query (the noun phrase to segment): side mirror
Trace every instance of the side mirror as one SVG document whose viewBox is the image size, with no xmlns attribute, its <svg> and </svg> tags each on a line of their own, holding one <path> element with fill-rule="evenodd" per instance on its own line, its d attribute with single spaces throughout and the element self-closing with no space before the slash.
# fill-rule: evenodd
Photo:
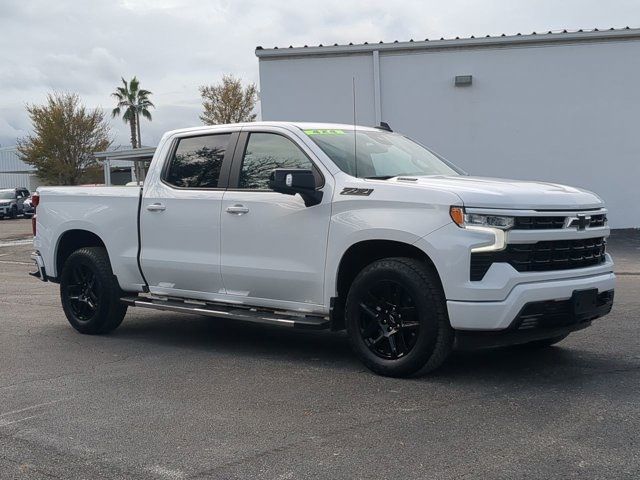
<svg viewBox="0 0 640 480">
<path fill-rule="evenodd" d="M 272 171 L 270 175 L 269 184 L 269 188 L 277 192 L 290 195 L 300 194 L 304 201 L 307 207 L 319 204 L 324 192 L 316 190 L 316 179 L 311 169 L 289 169 L 279 168 Z"/>
</svg>

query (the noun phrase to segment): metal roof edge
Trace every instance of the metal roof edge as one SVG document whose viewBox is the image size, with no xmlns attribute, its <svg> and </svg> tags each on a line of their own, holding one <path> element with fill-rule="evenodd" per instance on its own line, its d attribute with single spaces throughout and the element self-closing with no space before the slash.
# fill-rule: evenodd
<svg viewBox="0 0 640 480">
<path fill-rule="evenodd" d="M 578 31 L 573 32 L 565 31 L 558 33 L 540 33 L 492 36 L 446 39 L 442 38 L 438 40 L 410 41 L 386 43 L 370 43 L 326 46 L 311 46 L 280 48 L 276 47 L 266 49 L 258 46 L 255 50 L 255 55 L 260 59 L 265 58 L 322 55 L 360 53 L 367 53 L 375 51 L 421 50 L 451 48 L 467 48 L 489 46 L 509 46 L 546 43 L 585 42 L 640 38 L 640 28 L 632 28 L 626 27 L 621 29 Z"/>
<path fill-rule="evenodd" d="M 94 157 L 102 159 L 119 160 L 117 159 L 129 158 L 152 157 L 157 147 L 145 147 L 141 148 L 122 150 L 114 150 L 98 152 L 94 152 Z"/>
</svg>

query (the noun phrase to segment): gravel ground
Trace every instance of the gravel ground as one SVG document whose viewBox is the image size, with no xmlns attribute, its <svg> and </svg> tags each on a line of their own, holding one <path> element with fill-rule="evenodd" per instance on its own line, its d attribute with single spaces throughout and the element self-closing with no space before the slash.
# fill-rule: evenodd
<svg viewBox="0 0 640 480">
<path fill-rule="evenodd" d="M 57 286 L 28 277 L 30 245 L 6 245 L 28 235 L 30 224 L 27 220 L 0 221 L 0 479 L 43 479 L 201 479 L 397 478 L 472 479 L 608 478 L 633 479 L 640 478 L 640 356 L 638 318 L 640 307 L 640 244 L 634 240 L 637 230 L 611 240 L 610 248 L 620 265 L 614 312 L 547 351 L 524 351 L 513 348 L 455 354 L 434 376 L 407 380 L 381 378 L 366 371 L 350 352 L 345 335 L 326 332 L 300 333 L 195 316 L 131 309 L 121 327 L 110 336 L 81 336 L 68 326 L 59 303 Z"/>
</svg>

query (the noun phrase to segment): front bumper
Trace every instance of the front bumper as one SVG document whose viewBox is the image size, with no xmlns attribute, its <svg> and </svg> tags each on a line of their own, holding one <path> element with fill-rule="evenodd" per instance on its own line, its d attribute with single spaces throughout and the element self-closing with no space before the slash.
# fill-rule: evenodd
<svg viewBox="0 0 640 480">
<path fill-rule="evenodd" d="M 614 290 L 599 293 L 592 297 L 593 303 L 580 305 L 582 291 L 578 291 L 568 300 L 552 300 L 533 302 L 525 305 L 508 328 L 504 330 L 457 330 L 456 335 L 456 347 L 460 349 L 471 349 L 520 344 L 527 343 L 538 340 L 560 337 L 572 332 L 583 329 L 591 325 L 591 321 L 609 313 L 613 304 Z"/>
<path fill-rule="evenodd" d="M 544 281 L 518 284 L 511 291 L 504 301 L 447 301 L 450 323 L 454 329 L 474 331 L 504 330 L 510 327 L 527 304 L 551 300 L 558 301 L 570 300 L 575 291 L 592 289 L 596 289 L 599 294 L 613 290 L 615 286 L 615 276 L 613 272 L 608 272 L 602 274 L 557 280 Z"/>
</svg>

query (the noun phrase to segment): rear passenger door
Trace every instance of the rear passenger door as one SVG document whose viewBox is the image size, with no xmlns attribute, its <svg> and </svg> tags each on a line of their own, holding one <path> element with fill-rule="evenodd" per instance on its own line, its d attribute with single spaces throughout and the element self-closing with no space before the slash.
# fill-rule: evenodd
<svg viewBox="0 0 640 480">
<path fill-rule="evenodd" d="M 220 269 L 220 217 L 222 197 L 228 181 L 230 164 L 238 134 L 231 131 L 222 131 L 218 133 L 182 136 L 174 140 L 159 178 L 148 178 L 145 183 L 140 213 L 141 243 L 141 263 L 142 271 L 152 293 L 208 300 L 215 300 L 224 294 Z"/>
</svg>

